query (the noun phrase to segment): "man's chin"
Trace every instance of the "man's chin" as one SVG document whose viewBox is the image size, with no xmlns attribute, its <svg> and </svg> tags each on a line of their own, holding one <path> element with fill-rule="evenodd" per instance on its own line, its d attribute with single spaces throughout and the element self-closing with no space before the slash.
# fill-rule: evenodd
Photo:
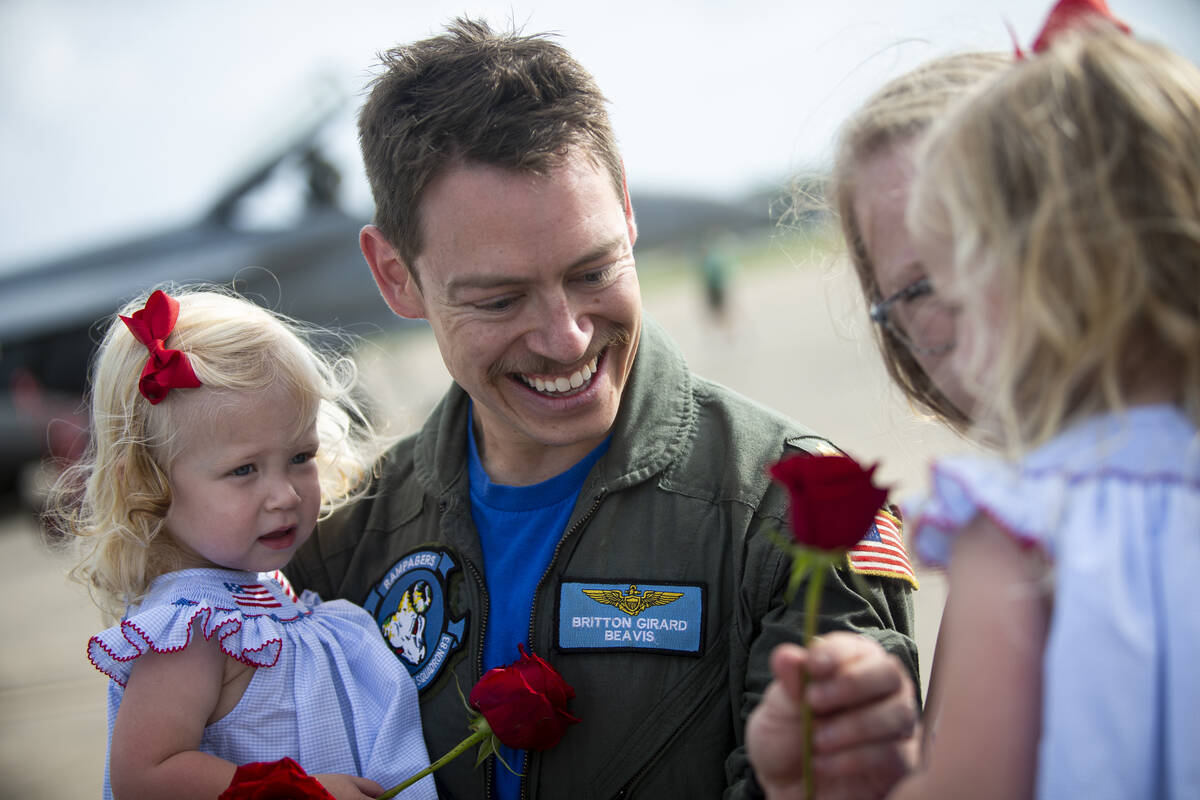
<svg viewBox="0 0 1200 800">
<path fill-rule="evenodd" d="M 523 426 L 528 439 L 547 449 L 560 450 L 570 450 L 579 449 L 579 459 L 605 439 L 612 430 L 615 419 L 615 413 L 600 412 L 598 408 L 596 413 L 583 415 L 571 420 L 542 420 L 526 419 Z"/>
</svg>

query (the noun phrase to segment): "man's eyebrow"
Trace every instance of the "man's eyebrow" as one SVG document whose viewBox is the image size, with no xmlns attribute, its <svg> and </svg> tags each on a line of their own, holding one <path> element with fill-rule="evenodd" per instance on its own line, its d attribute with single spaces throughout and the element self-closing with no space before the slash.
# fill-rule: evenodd
<svg viewBox="0 0 1200 800">
<path fill-rule="evenodd" d="M 459 293 L 470 290 L 488 290 L 500 287 L 516 285 L 523 282 L 513 276 L 500 273 L 485 273 L 455 277 L 446 284 L 446 296 L 452 302 L 456 302 Z"/>
<path fill-rule="evenodd" d="M 502 287 L 517 286 L 526 282 L 523 278 L 500 272 L 470 274 L 456 277 L 449 280 L 446 285 L 446 296 L 450 302 L 456 302 L 460 293 L 471 290 L 489 290 Z M 628 246 L 628 238 L 621 235 L 592 249 L 566 268 L 567 272 L 607 258 L 620 257 Z"/>
</svg>

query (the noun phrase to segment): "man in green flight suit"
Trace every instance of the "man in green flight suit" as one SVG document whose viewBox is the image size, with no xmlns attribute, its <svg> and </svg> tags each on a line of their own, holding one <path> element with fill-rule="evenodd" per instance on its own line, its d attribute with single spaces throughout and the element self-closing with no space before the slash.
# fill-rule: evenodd
<svg viewBox="0 0 1200 800">
<path fill-rule="evenodd" d="M 637 231 L 624 171 L 600 93 L 590 76 L 566 51 L 544 37 L 493 33 L 484 23 L 457 19 L 445 34 L 389 51 L 359 118 L 360 139 L 377 206 L 375 224 L 364 227 L 359 242 L 385 301 L 399 316 L 427 319 L 454 382 L 420 431 L 400 442 L 386 455 L 370 497 L 323 524 L 288 567 L 296 586 L 364 604 L 419 686 L 426 743 L 435 759 L 467 733 L 461 698 L 486 669 L 516 660 L 519 644 L 545 657 L 577 691 L 569 709 L 583 721 L 550 751 L 504 754 L 520 775 L 458 759 L 435 774 L 443 798 L 746 797 L 757 791 L 742 748 L 743 723 L 769 681 L 768 656 L 776 644 L 800 639 L 803 611 L 783 599 L 790 563 L 766 532 L 785 527 L 786 497 L 767 477 L 764 467 L 790 452 L 827 452 L 832 445 L 803 427 L 689 371 L 664 329 L 644 316 L 633 252 Z M 917 656 L 912 636 L 911 588 L 903 577 L 865 576 L 870 591 L 860 596 L 844 569 L 827 575 L 819 630 L 859 633 L 834 638 L 831 719 L 840 727 L 827 780 L 886 784 L 912 754 Z"/>
</svg>

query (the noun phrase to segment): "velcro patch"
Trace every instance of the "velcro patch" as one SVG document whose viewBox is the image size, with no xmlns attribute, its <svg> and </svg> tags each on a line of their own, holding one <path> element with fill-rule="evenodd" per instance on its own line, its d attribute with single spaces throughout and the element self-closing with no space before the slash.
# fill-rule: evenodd
<svg viewBox="0 0 1200 800">
<path fill-rule="evenodd" d="M 362 605 L 375 619 L 384 638 L 399 660 L 409 672 L 419 691 L 431 685 L 447 665 L 449 655 L 464 646 L 468 616 L 452 619 L 448 591 L 448 578 L 451 572 L 460 568 L 456 554 L 438 547 L 410 552 L 394 563 L 379 582 L 370 590 Z"/>
<path fill-rule="evenodd" d="M 879 509 L 869 531 L 859 543 L 849 551 L 849 565 L 856 573 L 900 579 L 909 583 L 915 591 L 920 588 L 903 542 L 903 524 L 898 514 L 894 514 L 886 509 Z"/>
<path fill-rule="evenodd" d="M 616 583 L 573 579 L 560 583 L 557 612 L 557 648 L 563 651 L 632 651 L 700 655 L 704 645 L 705 593 L 703 585 L 622 581 Z"/>
</svg>

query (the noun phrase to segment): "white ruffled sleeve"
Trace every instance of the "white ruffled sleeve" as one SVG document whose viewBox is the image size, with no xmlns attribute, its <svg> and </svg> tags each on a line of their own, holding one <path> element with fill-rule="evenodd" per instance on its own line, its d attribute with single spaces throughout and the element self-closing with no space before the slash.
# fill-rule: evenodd
<svg viewBox="0 0 1200 800">
<path fill-rule="evenodd" d="M 1067 506 L 1067 480 L 1059 473 L 1049 470 L 1042 472 L 1024 470 L 1018 465 L 998 459 L 972 456 L 947 459 L 939 462 L 932 469 L 930 493 L 927 497 L 904 504 L 904 514 L 914 538 L 915 550 L 922 561 L 929 565 L 945 567 L 949 562 L 954 538 L 961 529 L 979 514 L 985 515 L 1024 546 L 1039 546 L 1052 555 L 1051 532 L 1055 531 Z"/>
</svg>

